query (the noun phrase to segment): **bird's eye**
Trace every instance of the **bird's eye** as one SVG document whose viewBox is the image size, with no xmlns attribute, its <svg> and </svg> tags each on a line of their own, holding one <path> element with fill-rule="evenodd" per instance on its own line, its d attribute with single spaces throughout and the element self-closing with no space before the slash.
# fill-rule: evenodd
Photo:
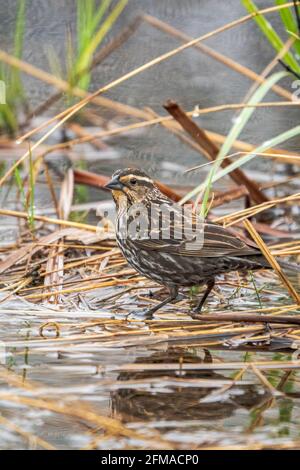
<svg viewBox="0 0 300 470">
<path fill-rule="evenodd" d="M 137 181 L 137 179 L 136 178 L 132 178 L 130 181 L 131 185 L 136 185 Z"/>
</svg>

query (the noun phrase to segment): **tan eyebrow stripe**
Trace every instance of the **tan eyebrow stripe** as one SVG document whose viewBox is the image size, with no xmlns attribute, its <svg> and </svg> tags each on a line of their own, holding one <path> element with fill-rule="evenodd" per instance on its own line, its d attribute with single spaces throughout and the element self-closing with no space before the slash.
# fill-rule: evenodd
<svg viewBox="0 0 300 470">
<path fill-rule="evenodd" d="M 133 174 L 130 174 L 125 176 L 121 178 L 121 182 L 123 178 L 126 181 L 130 180 L 131 178 L 135 178 L 139 181 L 144 181 L 150 183 L 152 183 L 152 180 L 150 178 L 138 176 Z"/>
</svg>

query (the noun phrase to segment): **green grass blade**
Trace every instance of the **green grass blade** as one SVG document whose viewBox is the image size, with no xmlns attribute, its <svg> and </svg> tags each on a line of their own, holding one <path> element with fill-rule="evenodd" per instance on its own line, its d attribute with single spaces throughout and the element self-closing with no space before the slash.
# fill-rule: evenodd
<svg viewBox="0 0 300 470">
<path fill-rule="evenodd" d="M 35 207 L 34 203 L 35 197 L 35 182 L 34 171 L 34 167 L 31 149 L 31 146 L 29 146 L 29 199 L 28 216 L 28 220 L 29 226 L 32 231 L 35 229 L 35 221 L 34 217 L 35 213 Z"/>
<path fill-rule="evenodd" d="M 95 32 L 104 16 L 108 10 L 112 0 L 102 0 L 99 7 L 95 7 L 95 2 L 94 1 L 77 0 L 77 57 L 73 63 L 69 77 L 70 77 L 69 81 L 72 86 L 77 85 L 84 89 L 88 88 L 90 81 L 90 77 L 89 68 L 92 62 L 94 52 L 114 22 L 114 20 L 102 37 L 100 32 L 104 30 L 106 25 L 110 22 L 111 15 L 114 15 L 115 9 L 120 8 L 118 3 L 115 8 L 109 16 L 103 22 L 97 34 Z"/>
<path fill-rule="evenodd" d="M 281 144 L 290 139 L 300 134 L 300 125 L 298 125 L 266 141 L 262 144 L 256 148 L 249 154 L 245 155 L 228 166 L 220 171 L 214 176 L 213 181 L 214 182 L 221 178 L 225 176 L 233 170 L 240 167 L 245 164 L 249 162 L 256 157 L 256 154 L 261 153 L 269 149 Z"/>
<path fill-rule="evenodd" d="M 238 137 L 248 121 L 252 115 L 255 111 L 254 106 L 253 108 L 245 107 L 241 112 L 236 120 L 225 141 L 222 146 L 218 155 L 218 158 L 222 158 L 225 157 L 233 145 L 234 142 Z M 262 100 L 272 87 L 275 84 L 284 77 L 288 76 L 288 72 L 283 71 L 275 73 L 271 76 L 262 84 L 259 87 L 252 95 L 248 102 L 249 105 L 255 105 L 262 101 Z M 218 165 L 219 167 L 221 162 L 220 161 Z"/>
<path fill-rule="evenodd" d="M 64 74 L 62 69 L 62 65 L 59 58 L 58 54 L 53 45 L 49 45 L 47 48 L 46 53 L 51 73 L 57 77 L 62 78 L 63 80 Z M 68 42 L 67 39 L 66 42 Z M 68 58 L 67 54 L 66 55 Z"/>
<path fill-rule="evenodd" d="M 26 17 L 25 19 L 26 7 L 26 0 L 19 0 L 19 1 L 16 24 L 15 30 L 14 47 L 14 54 L 17 58 L 21 58 L 22 57 L 23 45 L 24 35 L 25 23 Z"/>
<path fill-rule="evenodd" d="M 23 47 L 23 43 L 25 24 L 26 0 L 19 0 L 15 30 L 14 45 L 14 53 L 15 57 L 20 58 L 22 57 Z M 19 69 L 12 67 L 9 80 L 9 84 L 12 94 L 14 98 L 19 100 L 24 98 L 24 90 L 22 84 L 20 73 Z"/>
<path fill-rule="evenodd" d="M 222 163 L 222 159 L 226 156 L 241 132 L 254 112 L 256 108 L 251 108 L 247 107 L 242 110 L 226 138 L 211 169 L 205 182 L 195 188 L 184 197 L 181 202 L 184 203 L 205 189 L 201 211 L 202 216 L 206 215 L 207 203 L 211 189 L 211 185 L 215 181 L 214 177 L 216 172 Z M 277 82 L 284 77 L 288 76 L 287 72 L 282 71 L 274 74 L 265 81 L 253 94 L 248 102 L 250 104 L 255 105 L 260 102 L 272 87 Z"/>
<path fill-rule="evenodd" d="M 21 197 L 22 204 L 24 208 L 24 210 L 27 210 L 26 197 L 25 193 L 22 179 L 18 168 L 16 168 L 14 172 L 14 175 L 17 186 L 20 193 Z"/>
<path fill-rule="evenodd" d="M 0 129 L 4 129 L 7 132 L 12 135 L 17 131 L 18 124 L 17 117 L 17 106 L 25 99 L 25 94 L 19 69 L 1 64 L 0 77 L 7 85 L 6 92 L 6 105 L 0 105 Z M 18 5 L 14 39 L 14 55 L 18 58 L 22 57 L 25 22 L 26 0 L 19 0 Z"/>
<path fill-rule="evenodd" d="M 254 17 L 254 21 L 256 22 L 260 29 L 273 47 L 277 53 L 281 51 L 284 45 L 282 41 L 276 32 L 273 28 L 270 22 L 263 16 L 263 15 L 259 14 Z M 300 66 L 291 53 L 287 52 L 283 58 L 284 62 L 291 68 L 300 74 Z M 252 0 L 241 0 L 243 4 L 249 13 L 255 13 L 259 11 L 255 4 Z"/>
<path fill-rule="evenodd" d="M 119 0 L 108 16 L 104 18 L 107 13 L 113 0 L 101 0 L 97 6 L 95 0 L 76 0 L 77 8 L 77 37 L 76 54 L 69 57 L 67 69 L 68 81 L 71 87 L 78 86 L 83 89 L 87 90 L 91 79 L 90 67 L 92 63 L 94 53 L 125 7 L 129 0 Z"/>
<path fill-rule="evenodd" d="M 87 3 L 86 0 L 77 0 L 77 53 L 79 58 L 83 54 L 88 45 L 92 39 L 96 29 L 111 4 L 111 0 L 102 0 L 100 6 L 96 10 L 94 0 L 89 0 Z"/>
<path fill-rule="evenodd" d="M 261 153 L 267 150 L 283 143 L 290 139 L 291 139 L 300 134 L 300 125 L 298 125 L 266 141 L 262 144 L 256 148 L 250 153 L 238 159 L 229 165 L 225 168 L 221 170 L 212 177 L 212 181 L 213 183 L 217 181 L 227 175 L 232 171 L 237 168 L 239 168 L 243 165 L 249 162 L 257 156 L 257 154 Z M 203 183 L 196 188 L 192 192 L 196 194 L 203 190 L 205 187 L 205 183 Z"/>
<path fill-rule="evenodd" d="M 77 0 L 77 47 L 78 55 L 80 55 L 84 49 L 87 43 L 91 37 L 91 25 L 93 14 L 94 5 L 94 1 Z"/>
<path fill-rule="evenodd" d="M 93 34 L 101 21 L 104 15 L 105 15 L 109 8 L 112 0 L 102 0 L 101 4 L 99 7 L 97 12 L 95 12 L 93 20 L 91 24 L 91 30 Z"/>
<path fill-rule="evenodd" d="M 93 37 L 92 37 L 84 51 L 78 60 L 76 70 L 77 68 L 77 74 L 80 74 L 89 64 L 96 49 L 102 41 L 113 25 L 116 21 L 128 2 L 128 0 L 120 0 L 109 15 L 101 25 L 99 29 Z"/>
<path fill-rule="evenodd" d="M 249 272 L 251 281 L 253 285 L 255 292 L 260 308 L 263 308 L 262 302 L 261 301 L 259 289 L 257 287 L 254 276 L 253 275 L 253 271 L 250 270 Z"/>
<path fill-rule="evenodd" d="M 19 169 L 17 167 L 14 171 L 15 180 L 21 196 L 23 206 L 25 211 L 27 212 L 28 224 L 31 230 L 33 231 L 35 227 L 34 210 L 35 209 L 34 204 L 35 189 L 34 166 L 32 156 L 31 147 L 29 147 L 29 181 L 28 200 L 24 190 L 23 181 L 20 175 Z"/>
<path fill-rule="evenodd" d="M 0 119 L 0 127 L 2 127 L 6 128 L 9 133 L 12 134 L 17 131 L 18 126 L 17 119 L 14 112 L 11 109 L 8 104 L 4 105 L 0 105 L 1 106 Z"/>
<path fill-rule="evenodd" d="M 290 9 L 286 8 L 279 11 L 280 16 L 283 23 L 287 32 L 291 31 L 292 32 L 296 34 L 298 34 L 298 30 L 296 22 L 292 13 Z M 298 40 L 297 39 L 293 45 L 293 47 L 297 54 L 300 56 L 300 41 Z M 287 1 L 285 0 L 275 0 L 276 5 L 282 5 L 287 3 Z"/>
<path fill-rule="evenodd" d="M 23 206 L 26 211 L 26 198 L 24 190 L 22 178 L 21 179 L 20 173 L 18 168 L 16 168 L 14 172 L 14 175 L 17 186 L 20 193 Z"/>
</svg>

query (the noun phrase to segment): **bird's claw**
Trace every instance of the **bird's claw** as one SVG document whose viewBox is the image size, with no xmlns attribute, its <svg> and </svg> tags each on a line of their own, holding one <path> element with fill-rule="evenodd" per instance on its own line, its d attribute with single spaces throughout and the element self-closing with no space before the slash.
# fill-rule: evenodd
<svg viewBox="0 0 300 470">
<path fill-rule="evenodd" d="M 192 319 L 199 319 L 201 316 L 201 309 L 199 312 L 199 310 L 195 308 L 191 310 L 189 314 Z"/>
<path fill-rule="evenodd" d="M 140 318 L 144 320 L 148 320 L 153 319 L 154 314 L 155 313 L 150 310 L 152 309 L 143 308 L 145 309 L 143 309 L 139 311 L 134 313 L 134 315 L 136 318 Z"/>
</svg>

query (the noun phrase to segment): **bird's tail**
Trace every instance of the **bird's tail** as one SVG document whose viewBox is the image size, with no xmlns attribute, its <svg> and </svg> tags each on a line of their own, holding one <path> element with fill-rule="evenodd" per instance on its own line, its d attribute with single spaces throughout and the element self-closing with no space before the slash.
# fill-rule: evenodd
<svg viewBox="0 0 300 470">
<path fill-rule="evenodd" d="M 296 273 L 300 273 L 300 264 L 290 263 L 285 261 L 277 260 L 279 264 L 284 270 L 291 271 Z"/>
<path fill-rule="evenodd" d="M 300 273 L 300 264 L 292 263 L 286 261 L 280 260 L 277 257 L 276 259 L 281 268 L 285 269 L 284 270 L 296 273 Z M 266 258 L 262 255 L 255 255 L 248 258 L 252 261 L 259 263 L 263 268 L 271 268 L 270 264 L 269 263 Z"/>
</svg>

